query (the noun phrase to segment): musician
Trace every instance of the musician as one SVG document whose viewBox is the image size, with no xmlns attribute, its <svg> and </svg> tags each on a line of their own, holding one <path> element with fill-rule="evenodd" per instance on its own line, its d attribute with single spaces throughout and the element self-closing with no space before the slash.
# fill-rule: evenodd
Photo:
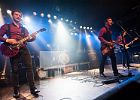
<svg viewBox="0 0 140 100">
<path fill-rule="evenodd" d="M 112 18 L 110 17 L 108 17 L 105 22 L 105 26 L 100 29 L 99 35 L 99 39 L 101 43 L 101 46 L 102 58 L 100 66 L 99 71 L 101 77 L 106 77 L 104 73 L 104 68 L 105 62 L 108 56 L 110 57 L 112 65 L 112 69 L 114 74 L 114 76 L 119 76 L 122 74 L 118 73 L 117 65 L 116 64 L 116 59 L 113 46 L 112 34 L 111 27 L 113 23 Z"/>
<path fill-rule="evenodd" d="M 126 38 L 127 32 L 125 31 L 123 32 L 122 33 L 119 37 L 118 35 L 117 41 L 120 47 L 120 49 L 122 53 L 122 61 L 123 67 L 127 67 L 125 66 L 130 67 L 130 61 L 129 54 L 127 48 Z"/>
<path fill-rule="evenodd" d="M 20 97 L 19 80 L 19 62 L 22 62 L 24 65 L 26 69 L 26 75 L 29 85 L 31 94 L 37 97 L 39 92 L 35 86 L 34 79 L 34 77 L 32 65 L 31 56 L 29 52 L 27 47 L 25 46 L 28 45 L 25 42 L 21 44 L 23 45 L 19 48 L 19 50 L 18 54 L 12 57 L 10 57 L 10 61 L 12 69 L 13 86 L 14 92 L 13 97 L 18 98 Z M 12 14 L 13 22 L 10 24 L 4 24 L 0 29 L 0 41 L 4 42 L 5 43 L 14 44 L 18 44 L 18 42 L 17 41 L 23 38 L 24 38 L 29 35 L 28 30 L 22 26 L 22 24 L 20 23 L 22 16 L 22 12 L 18 10 L 13 10 L 11 14 Z M 35 36 L 32 36 L 31 38 L 26 41 L 29 42 L 30 42 L 35 40 Z M 7 35 L 7 38 L 2 37 L 5 35 Z"/>
</svg>

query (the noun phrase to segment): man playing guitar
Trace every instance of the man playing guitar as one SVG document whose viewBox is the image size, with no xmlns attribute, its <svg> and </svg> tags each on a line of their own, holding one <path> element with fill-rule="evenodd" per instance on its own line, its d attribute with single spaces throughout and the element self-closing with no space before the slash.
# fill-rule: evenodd
<svg viewBox="0 0 140 100">
<path fill-rule="evenodd" d="M 119 74 L 118 71 L 116 63 L 116 59 L 114 51 L 114 48 L 113 43 L 114 45 L 112 38 L 112 33 L 111 29 L 110 29 L 113 23 L 112 18 L 108 17 L 105 22 L 105 26 L 101 28 L 100 32 L 99 33 L 99 39 L 101 42 L 101 46 L 102 58 L 99 71 L 100 71 L 100 75 L 101 77 L 105 77 L 104 72 L 104 68 L 105 62 L 107 58 L 107 56 L 109 56 L 111 60 L 113 72 L 114 74 L 114 76 L 120 76 L 120 72 Z"/>
<path fill-rule="evenodd" d="M 131 42 L 127 43 L 126 42 L 126 38 L 127 32 L 126 31 L 122 32 L 122 33 L 119 37 L 118 35 L 117 42 L 120 47 L 120 49 L 122 53 L 122 61 L 123 67 L 127 67 L 125 66 L 130 67 L 130 59 L 129 54 L 127 49 L 130 48 L 128 47 L 134 43 L 134 41 L 138 40 L 138 38 L 134 38 Z"/>
<path fill-rule="evenodd" d="M 19 62 L 22 61 L 20 62 L 24 63 L 25 69 L 26 67 L 26 72 L 27 78 L 29 85 L 31 94 L 35 96 L 38 96 L 38 92 L 39 92 L 35 86 L 34 79 L 33 71 L 32 62 L 31 56 L 26 45 L 28 44 L 25 42 L 30 42 L 34 40 L 35 40 L 35 36 L 32 37 L 23 43 L 21 44 L 23 45 L 19 48 L 19 52 L 14 56 L 10 57 L 10 61 L 12 69 L 13 86 L 14 92 L 13 97 L 18 98 L 20 97 L 19 80 Z M 30 35 L 29 34 L 29 33 L 26 28 L 23 27 L 20 22 L 22 17 L 22 15 L 21 11 L 17 10 L 13 10 L 11 14 L 12 14 L 13 22 L 10 24 L 4 24 L 0 29 L 0 41 L 5 43 L 7 44 L 14 45 L 18 44 L 18 40 L 22 39 Z M 6 38 L 2 36 L 7 35 L 7 38 Z"/>
</svg>

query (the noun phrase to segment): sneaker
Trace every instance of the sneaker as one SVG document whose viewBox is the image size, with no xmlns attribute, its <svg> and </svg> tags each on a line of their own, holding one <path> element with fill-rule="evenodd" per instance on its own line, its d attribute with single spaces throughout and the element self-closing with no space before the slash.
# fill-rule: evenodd
<svg viewBox="0 0 140 100">
<path fill-rule="evenodd" d="M 116 74 L 113 75 L 115 76 L 120 77 L 124 76 L 122 74 L 118 73 Z"/>
<path fill-rule="evenodd" d="M 34 87 L 30 89 L 31 94 L 36 97 L 40 96 L 39 95 L 38 93 L 41 91 L 37 90 L 37 89 L 38 88 Z"/>
<path fill-rule="evenodd" d="M 100 73 L 100 77 L 105 77 L 107 76 L 103 73 Z"/>
<path fill-rule="evenodd" d="M 19 98 L 20 96 L 20 94 L 19 89 L 14 89 L 14 92 L 13 97 L 15 98 Z"/>
</svg>

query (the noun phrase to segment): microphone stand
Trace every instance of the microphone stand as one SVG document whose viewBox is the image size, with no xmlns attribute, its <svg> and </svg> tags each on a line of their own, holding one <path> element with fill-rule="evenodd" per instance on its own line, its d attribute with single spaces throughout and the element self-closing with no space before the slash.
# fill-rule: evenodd
<svg viewBox="0 0 140 100">
<path fill-rule="evenodd" d="M 127 54 L 129 56 L 127 52 L 125 40 L 123 32 L 121 35 L 122 39 L 123 40 L 121 40 L 123 44 L 123 49 L 126 57 Z M 133 76 L 131 72 L 130 73 L 130 68 L 129 67 L 131 66 L 127 66 L 128 72 L 128 76 L 131 76 L 129 77 Z M 126 31 L 119 23 L 118 24 L 123 31 L 124 33 Z M 127 57 L 127 60 L 125 57 L 127 64 L 129 62 Z"/>
</svg>

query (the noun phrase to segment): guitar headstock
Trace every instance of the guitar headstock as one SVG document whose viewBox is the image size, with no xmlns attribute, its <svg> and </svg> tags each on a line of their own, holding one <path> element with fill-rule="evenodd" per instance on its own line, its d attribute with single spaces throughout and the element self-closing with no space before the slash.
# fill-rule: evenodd
<svg viewBox="0 0 140 100">
<path fill-rule="evenodd" d="M 140 38 L 137 37 L 135 38 L 134 39 L 134 40 L 138 40 Z"/>
<path fill-rule="evenodd" d="M 40 32 L 46 31 L 46 28 L 43 28 L 38 31 Z"/>
</svg>

